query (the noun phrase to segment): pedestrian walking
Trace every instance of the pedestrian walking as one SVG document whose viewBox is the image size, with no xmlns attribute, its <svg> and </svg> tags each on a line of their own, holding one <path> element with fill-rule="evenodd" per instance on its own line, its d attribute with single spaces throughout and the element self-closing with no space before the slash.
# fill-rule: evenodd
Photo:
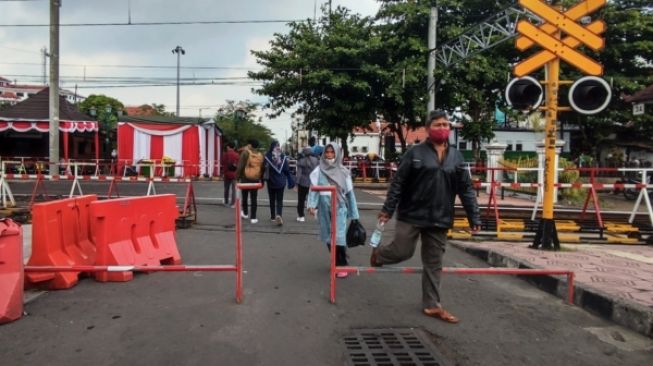
<svg viewBox="0 0 653 366">
<path fill-rule="evenodd" d="M 269 196 L 271 220 L 275 222 L 279 226 L 283 225 L 283 220 L 282 216 L 284 191 L 287 185 L 289 189 L 294 188 L 295 184 L 294 179 L 290 171 L 288 157 L 282 152 L 278 141 L 274 140 L 271 144 L 269 149 L 265 156 L 264 179 L 266 183 Z"/>
<path fill-rule="evenodd" d="M 224 198 L 223 202 L 225 206 L 234 207 L 236 195 L 236 189 L 235 185 L 236 179 L 236 174 L 238 167 L 239 159 L 239 155 L 235 150 L 235 146 L 233 142 L 229 142 L 227 145 L 227 149 L 223 155 L 221 160 L 221 164 L 223 169 L 224 193 Z"/>
<path fill-rule="evenodd" d="M 402 262 L 413 256 L 418 238 L 421 237 L 421 256 L 423 265 L 422 284 L 422 305 L 424 314 L 455 324 L 460 320 L 441 306 L 440 283 L 443 257 L 447 242 L 447 232 L 453 225 L 455 195 L 459 196 L 467 215 L 468 221 L 474 233 L 480 229 L 479 211 L 469 174 L 465 167 L 462 154 L 448 143 L 450 124 L 444 111 L 431 111 L 425 125 L 429 135 L 427 140 L 406 152 L 387 193 L 387 197 L 378 217 L 380 223 L 386 223 L 396 211 L 397 215 L 394 240 L 382 244 L 372 250 L 370 264 L 375 267 Z"/>
<path fill-rule="evenodd" d="M 240 156 L 238 165 L 237 174 L 239 182 L 244 183 L 260 183 L 263 171 L 263 154 L 258 151 L 259 142 L 253 139 L 249 141 L 247 145 L 243 149 Z M 248 190 L 242 189 L 242 206 L 241 217 L 244 219 L 250 219 L 252 224 L 258 223 L 257 215 L 257 201 L 258 189 Z M 251 198 L 251 206 L 248 208 L 248 198 Z"/>
<path fill-rule="evenodd" d="M 310 181 L 310 175 L 319 163 L 319 159 L 312 155 L 312 150 L 309 146 L 302 149 L 302 157 L 297 161 L 296 176 L 296 180 L 298 193 L 297 216 L 297 222 L 305 222 L 305 204 L 309 191 L 311 182 Z"/>
<path fill-rule="evenodd" d="M 336 216 L 336 266 L 347 266 L 346 240 L 347 220 L 359 220 L 359 214 L 353 188 L 353 183 L 349 171 L 342 165 L 343 153 L 338 143 L 331 142 L 325 148 L 318 165 L 310 175 L 311 186 L 336 186 L 337 197 Z M 331 242 L 331 192 L 321 192 L 311 191 L 308 198 L 308 211 L 312 216 L 317 214 L 320 227 L 319 239 L 326 244 L 328 249 L 332 250 L 333 246 Z M 339 278 L 346 278 L 349 272 L 339 271 L 335 274 Z"/>
</svg>

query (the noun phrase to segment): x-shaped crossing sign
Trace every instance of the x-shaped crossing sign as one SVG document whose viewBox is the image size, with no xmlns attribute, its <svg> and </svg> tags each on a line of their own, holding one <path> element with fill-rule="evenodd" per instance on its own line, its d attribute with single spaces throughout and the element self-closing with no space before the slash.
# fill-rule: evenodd
<svg viewBox="0 0 653 366">
<path fill-rule="evenodd" d="M 517 24 L 517 31 L 521 34 L 516 41 L 516 47 L 520 50 L 526 50 L 536 43 L 544 49 L 515 66 L 513 72 L 516 76 L 521 77 L 527 75 L 558 57 L 588 75 L 598 76 L 603 74 L 603 66 L 589 57 L 576 50 L 582 44 L 594 50 L 603 49 L 605 41 L 600 36 L 606 29 L 605 23 L 601 20 L 595 21 L 586 26 L 577 23 L 576 21 L 606 4 L 606 0 L 585 0 L 563 13 L 539 0 L 519 0 L 520 5 L 534 13 L 546 22 L 538 28 L 524 19 Z M 564 32 L 568 36 L 561 38 L 553 35 L 559 32 Z"/>
</svg>

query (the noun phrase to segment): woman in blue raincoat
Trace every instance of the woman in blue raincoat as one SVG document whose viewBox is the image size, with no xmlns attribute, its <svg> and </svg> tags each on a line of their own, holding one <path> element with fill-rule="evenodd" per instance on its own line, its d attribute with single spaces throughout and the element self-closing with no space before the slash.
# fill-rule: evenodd
<svg viewBox="0 0 653 366">
<path fill-rule="evenodd" d="M 359 219 L 359 214 L 353 188 L 353 184 L 350 173 L 342 164 L 343 156 L 341 148 L 337 143 L 331 142 L 325 148 L 318 166 L 310 175 L 311 186 L 336 186 L 337 196 L 336 221 L 336 266 L 347 266 L 346 241 L 347 219 Z M 319 239 L 331 250 L 331 201 L 330 192 L 321 192 L 311 191 L 308 200 L 308 208 L 309 214 L 313 215 L 317 212 L 320 229 Z M 340 278 L 347 277 L 348 272 L 337 272 L 336 276 Z"/>
</svg>

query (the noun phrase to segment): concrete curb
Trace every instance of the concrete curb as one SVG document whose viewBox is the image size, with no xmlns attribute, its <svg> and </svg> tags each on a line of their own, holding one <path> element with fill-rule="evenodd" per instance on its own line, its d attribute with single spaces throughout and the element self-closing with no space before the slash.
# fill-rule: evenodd
<svg viewBox="0 0 653 366">
<path fill-rule="evenodd" d="M 609 295 L 586 284 L 575 282 L 574 304 L 591 313 L 637 332 L 653 339 L 653 309 L 627 300 Z M 472 248 L 459 241 L 449 240 L 451 245 L 465 252 L 475 256 L 485 261 L 491 266 L 498 267 L 534 269 L 542 269 L 516 258 L 482 248 Z M 566 279 L 550 276 L 524 276 L 523 279 L 539 288 L 558 297 L 566 300 L 567 295 L 567 284 Z"/>
</svg>

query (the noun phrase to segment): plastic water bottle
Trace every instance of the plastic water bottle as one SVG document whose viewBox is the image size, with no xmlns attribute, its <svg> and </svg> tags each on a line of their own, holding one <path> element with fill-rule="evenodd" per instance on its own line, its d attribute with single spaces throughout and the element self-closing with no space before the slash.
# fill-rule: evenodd
<svg viewBox="0 0 653 366">
<path fill-rule="evenodd" d="M 369 245 L 374 248 L 378 247 L 382 239 L 382 237 L 384 229 L 384 222 L 378 221 L 375 229 L 370 238 Z"/>
</svg>

